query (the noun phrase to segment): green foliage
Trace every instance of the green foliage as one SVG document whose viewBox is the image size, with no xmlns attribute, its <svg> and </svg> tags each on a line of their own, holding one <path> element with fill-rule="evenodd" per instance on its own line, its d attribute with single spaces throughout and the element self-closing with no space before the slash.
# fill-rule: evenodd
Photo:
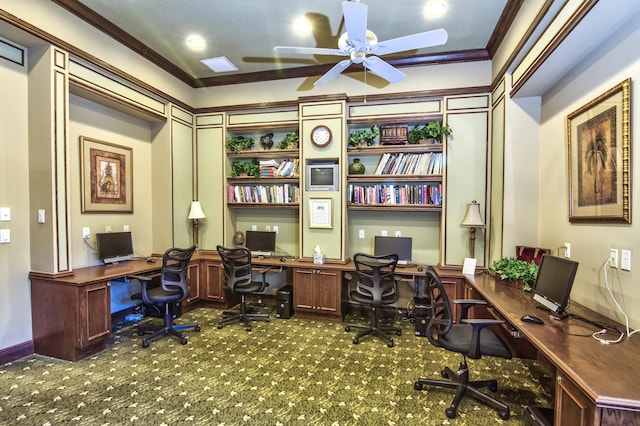
<svg viewBox="0 0 640 426">
<path fill-rule="evenodd" d="M 284 138 L 284 139 L 279 142 L 276 148 L 279 149 L 294 149 L 298 147 L 299 143 L 299 138 L 298 131 L 294 131 L 294 132 L 287 133 Z"/>
<path fill-rule="evenodd" d="M 488 272 L 493 275 L 498 276 L 504 281 L 511 282 L 521 280 L 525 291 L 531 291 L 536 279 L 538 271 L 538 267 L 532 260 L 530 263 L 514 258 L 503 257 L 499 260 L 493 262 L 488 268 Z"/>
<path fill-rule="evenodd" d="M 357 147 L 362 145 L 366 143 L 367 147 L 373 145 L 375 141 L 379 134 L 379 129 L 377 125 L 373 125 L 370 129 L 359 129 L 352 131 L 349 135 L 348 142 L 349 146 Z"/>
<path fill-rule="evenodd" d="M 260 177 L 260 172 L 259 161 L 256 159 L 250 161 L 234 161 L 232 164 L 231 177 L 237 177 L 245 174 L 256 178 Z"/>
<path fill-rule="evenodd" d="M 254 145 L 254 138 L 249 138 L 242 136 L 238 136 L 234 137 L 228 137 L 225 145 L 228 151 L 233 152 L 237 152 L 245 150 L 251 150 Z"/>
<path fill-rule="evenodd" d="M 431 121 L 423 126 L 417 125 L 408 132 L 408 142 L 411 144 L 417 144 L 421 140 L 432 138 L 442 142 L 442 137 L 452 135 L 452 129 L 446 124 L 443 125 L 440 121 Z"/>
</svg>

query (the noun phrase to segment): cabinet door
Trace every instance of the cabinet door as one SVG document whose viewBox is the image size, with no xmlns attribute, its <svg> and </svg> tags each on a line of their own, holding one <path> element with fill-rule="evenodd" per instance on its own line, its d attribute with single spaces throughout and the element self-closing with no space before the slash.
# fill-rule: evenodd
<svg viewBox="0 0 640 426">
<path fill-rule="evenodd" d="M 196 261 L 189 264 L 188 268 L 189 286 L 189 297 L 184 301 L 188 304 L 199 300 L 200 296 L 200 272 L 199 263 L 200 262 Z"/>
<path fill-rule="evenodd" d="M 83 348 L 100 341 L 109 336 L 111 331 L 110 290 L 110 286 L 109 282 L 102 282 L 85 286 L 78 288 L 79 296 L 79 302 L 78 311 L 79 317 L 78 328 L 79 348 Z"/>
<path fill-rule="evenodd" d="M 555 420 L 555 424 L 562 425 L 569 424 L 579 426 L 593 425 L 595 420 L 595 404 L 571 381 L 563 374 L 558 372 L 556 384 Z"/>
<path fill-rule="evenodd" d="M 294 269 L 293 286 L 293 297 L 295 309 L 308 310 L 312 311 L 315 310 L 316 302 L 314 279 L 314 269 Z"/>
<path fill-rule="evenodd" d="M 324 312 L 335 314 L 340 312 L 341 303 L 340 272 L 332 270 L 318 270 L 315 276 L 316 300 L 316 305 L 318 309 Z"/>
<path fill-rule="evenodd" d="M 224 283 L 223 278 L 223 269 L 221 263 L 208 261 L 204 263 L 203 280 L 203 297 L 208 300 L 215 301 L 224 301 L 225 297 L 225 294 L 223 286 Z"/>
</svg>

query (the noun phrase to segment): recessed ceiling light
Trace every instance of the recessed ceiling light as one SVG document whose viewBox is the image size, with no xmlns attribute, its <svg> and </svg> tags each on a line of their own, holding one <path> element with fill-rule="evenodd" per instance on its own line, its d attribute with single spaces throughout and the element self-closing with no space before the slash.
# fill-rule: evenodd
<svg viewBox="0 0 640 426">
<path fill-rule="evenodd" d="M 309 21 L 306 17 L 298 17 L 294 22 L 293 27 L 296 32 L 302 34 L 307 34 L 311 31 L 312 27 L 311 23 Z"/>
<path fill-rule="evenodd" d="M 446 5 L 444 2 L 438 1 L 433 1 L 428 3 L 425 7 L 424 12 L 427 17 L 434 17 L 439 16 L 445 13 L 446 9 Z"/>
<path fill-rule="evenodd" d="M 199 36 L 194 35 L 188 37 L 186 42 L 189 47 L 193 49 L 201 49 L 205 47 L 205 42 L 203 38 Z"/>
<path fill-rule="evenodd" d="M 215 72 L 224 72 L 235 71 L 240 70 L 227 58 L 223 56 L 221 57 L 217 57 L 206 59 L 200 61 Z"/>
</svg>

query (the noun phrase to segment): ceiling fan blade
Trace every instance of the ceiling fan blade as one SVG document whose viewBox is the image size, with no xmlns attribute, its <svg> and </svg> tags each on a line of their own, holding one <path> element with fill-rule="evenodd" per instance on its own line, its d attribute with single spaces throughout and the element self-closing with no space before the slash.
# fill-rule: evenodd
<svg viewBox="0 0 640 426">
<path fill-rule="evenodd" d="M 299 54 L 322 55 L 329 55 L 344 56 L 349 55 L 341 50 L 337 49 L 322 48 L 304 47 L 297 47 L 279 46 L 274 47 L 274 51 L 280 54 Z"/>
<path fill-rule="evenodd" d="M 417 49 L 445 44 L 448 38 L 447 30 L 441 29 L 420 33 L 389 40 L 379 42 L 371 48 L 371 53 L 375 53 L 377 55 L 383 55 L 410 50 Z"/>
<path fill-rule="evenodd" d="M 343 1 L 342 6 L 349 43 L 357 48 L 366 46 L 367 16 L 367 5 L 357 2 Z"/>
<path fill-rule="evenodd" d="M 363 65 L 372 72 L 377 75 L 391 83 L 396 83 L 403 80 L 407 75 L 400 71 L 377 56 L 369 56 L 364 59 Z"/>
<path fill-rule="evenodd" d="M 335 65 L 326 73 L 314 83 L 314 86 L 318 86 L 326 84 L 335 78 L 347 68 L 348 68 L 351 63 L 351 59 L 346 59 L 339 62 Z"/>
</svg>

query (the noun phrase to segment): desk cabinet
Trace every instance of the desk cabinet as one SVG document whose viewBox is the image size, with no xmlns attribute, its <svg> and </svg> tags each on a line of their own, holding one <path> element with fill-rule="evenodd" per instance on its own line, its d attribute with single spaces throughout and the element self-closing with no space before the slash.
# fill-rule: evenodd
<svg viewBox="0 0 640 426">
<path fill-rule="evenodd" d="M 203 299 L 210 301 L 223 303 L 225 301 L 224 280 L 224 273 L 222 265 L 219 261 L 207 261 L 209 260 L 203 262 L 203 283 L 202 295 Z"/>
<path fill-rule="evenodd" d="M 108 280 L 84 285 L 78 285 L 58 283 L 44 279 L 32 279 L 31 286 L 34 349 L 36 353 L 72 361 L 78 360 L 104 349 L 106 339 L 111 333 L 110 293 L 110 285 Z"/>
<path fill-rule="evenodd" d="M 189 288 L 189 297 L 183 301 L 183 306 L 188 307 L 196 302 L 200 299 L 200 261 L 194 261 L 189 264 L 188 268 Z"/>
<path fill-rule="evenodd" d="M 328 319 L 338 321 L 342 321 L 341 298 L 341 278 L 342 274 L 340 270 L 308 268 L 295 268 L 293 279 L 293 301 L 296 314 L 304 317 Z"/>
</svg>

